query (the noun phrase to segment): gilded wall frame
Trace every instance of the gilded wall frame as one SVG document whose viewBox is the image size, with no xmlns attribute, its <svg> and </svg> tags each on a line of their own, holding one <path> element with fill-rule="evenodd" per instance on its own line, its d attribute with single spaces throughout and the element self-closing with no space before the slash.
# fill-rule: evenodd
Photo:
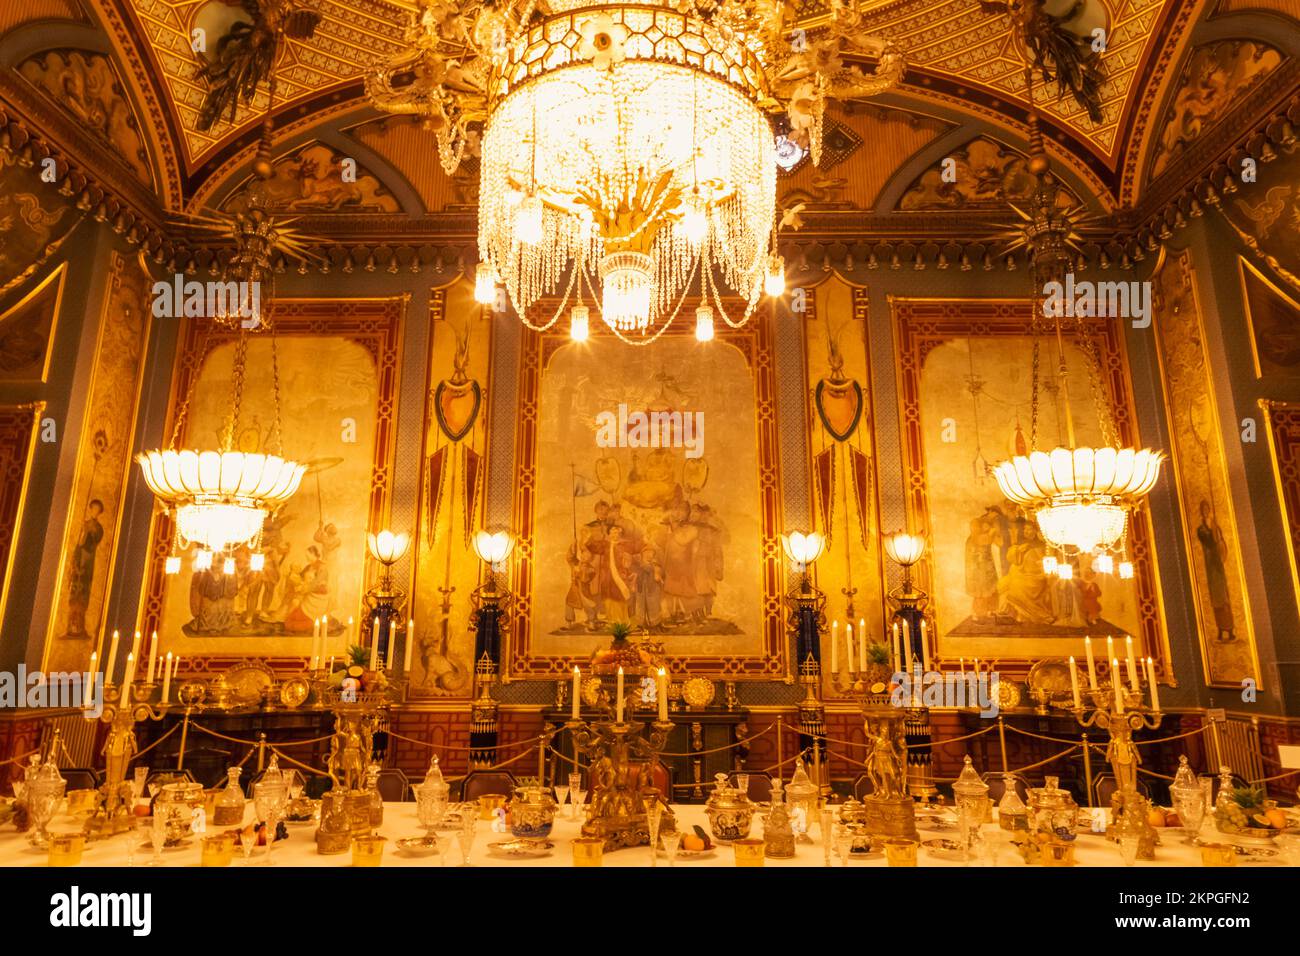
<svg viewBox="0 0 1300 956">
<path fill-rule="evenodd" d="M 360 345 L 373 360 L 378 384 L 377 413 L 370 473 L 370 492 L 363 509 L 369 529 L 386 526 L 391 497 L 403 323 L 408 312 L 409 294 L 396 296 L 371 298 L 277 299 L 274 305 L 276 338 L 320 338 L 339 339 Z M 152 525 L 150 554 L 136 627 L 146 634 L 160 627 L 166 588 L 164 561 L 171 548 L 173 525 L 170 516 L 156 510 Z M 202 366 L 206 325 L 186 320 L 178 350 L 176 372 L 173 379 L 167 432 L 168 436 L 179 405 Z M 253 653 L 265 658 L 271 667 L 285 671 L 300 670 L 307 659 L 311 637 L 302 638 L 303 653 L 264 655 L 252 643 L 244 653 L 214 653 L 207 655 L 185 655 L 185 672 L 216 673 Z M 377 580 L 380 569 L 366 550 L 363 562 L 363 584 Z M 235 340 L 233 333 L 215 328 L 208 339 L 209 349 Z M 359 623 L 364 615 L 360 602 L 352 614 Z M 159 631 L 163 646 L 173 636 Z M 335 636 L 332 640 L 340 649 L 344 639 Z"/>
<path fill-rule="evenodd" d="M 986 341 L 1028 338 L 1032 304 L 1025 299 L 966 299 L 889 297 L 898 370 L 897 381 L 901 428 L 905 508 L 912 530 L 931 535 L 930 489 L 921 411 L 921 372 L 928 355 L 940 345 L 963 340 Z M 1175 685 L 1149 514 L 1141 508 L 1130 523 L 1128 545 L 1135 568 L 1134 612 L 1139 625 L 1133 634 L 1140 655 L 1153 657 L 1160 680 Z M 1096 320 L 1092 330 L 1105 366 L 1104 379 L 1120 440 L 1131 445 L 1137 441 L 1127 358 L 1122 332 L 1112 321 Z M 1036 659 L 1072 654 L 1082 659 L 1082 637 L 1051 653 L 991 653 L 979 655 L 1006 676 L 1021 679 Z M 917 566 L 917 584 L 932 595 L 931 608 L 940 608 L 934 583 L 935 557 L 932 545 Z M 936 660 L 957 667 L 957 655 L 944 654 L 942 633 L 931 638 Z M 1007 455 L 1004 449 L 989 450 L 989 464 Z M 1076 403 L 1087 408 L 1091 401 L 1086 394 Z M 1105 638 L 1106 630 L 1092 636 Z M 993 483 L 991 496 L 999 496 Z"/>
<path fill-rule="evenodd" d="M 1166 256 L 1152 277 L 1155 342 L 1171 439 L 1169 466 L 1177 493 L 1204 675 L 1207 686 L 1239 688 L 1246 677 L 1263 684 L 1243 566 L 1231 486 L 1202 315 L 1190 250 Z M 1232 640 L 1219 640 L 1226 632 Z"/>
<path fill-rule="evenodd" d="M 41 418 L 46 406 L 44 400 L 34 403 L 0 406 L 0 568 L 4 568 L 3 584 L 0 588 L 0 627 L 4 623 L 18 543 L 17 539 L 22 525 Z"/>
<path fill-rule="evenodd" d="M 1270 454 L 1280 514 L 1286 532 L 1287 548 L 1294 596 L 1300 603 L 1300 404 L 1260 399 L 1259 404 L 1265 415 Z"/>
<path fill-rule="evenodd" d="M 773 344 L 773 314 L 763 307 L 743 328 L 731 329 L 718 322 L 715 340 L 701 347 L 734 349 L 739 353 L 752 379 L 756 437 L 760 551 L 757 587 L 752 599 L 759 604 L 760 631 L 754 637 L 759 653 L 739 655 L 681 654 L 665 641 L 665 654 L 674 675 L 704 675 L 734 680 L 791 680 L 782 590 L 784 560 L 779 538 L 783 523 L 783 498 L 776 414 L 776 361 Z M 518 543 L 512 556 L 513 603 L 504 669 L 508 679 L 546 679 L 569 674 L 574 665 L 586 665 L 593 645 L 608 643 L 610 637 L 594 632 L 586 642 L 575 642 L 573 653 L 542 653 L 534 646 L 535 586 L 537 570 L 536 511 L 539 494 L 538 456 L 540 401 L 543 374 L 558 352 L 570 344 L 568 333 L 558 327 L 543 333 L 525 332 L 521 345 L 515 449 L 513 520 Z M 694 340 L 691 328 L 669 328 L 663 339 Z M 593 322 L 592 337 L 613 338 Z M 695 304 L 688 301 L 682 308 L 689 315 Z"/>
<path fill-rule="evenodd" d="M 1266 371 L 1263 364 L 1267 359 L 1260 354 L 1260 336 L 1268 331 L 1264 326 L 1264 316 L 1257 315 L 1257 304 L 1251 294 L 1251 283 L 1255 282 L 1264 287 L 1265 293 L 1273 296 L 1280 303 L 1289 307 L 1296 315 L 1300 317 L 1300 302 L 1260 269 L 1240 255 L 1237 260 L 1243 307 L 1246 318 L 1255 378 L 1259 379 L 1268 374 L 1295 375 L 1295 365 L 1284 366 L 1268 359 L 1270 368 Z"/>
<path fill-rule="evenodd" d="M 118 557 L 117 545 L 122 525 L 126 490 L 133 464 L 132 455 L 152 321 L 150 276 L 138 261 L 112 251 L 107 292 L 99 322 L 68 513 L 64 528 L 42 658 L 42 668 L 51 671 L 81 670 L 88 666 L 91 650 L 102 652 L 107 604 Z M 94 527 L 101 537 L 88 548 L 92 576 L 82 608 L 74 614 L 73 550 L 84 552 L 88 529 Z M 98 501 L 99 515 L 108 518 L 107 528 L 88 509 Z M 105 565 L 102 577 L 93 570 L 100 561 Z M 106 474 L 100 463 L 106 458 L 111 464 Z"/>
<path fill-rule="evenodd" d="M 7 327 L 16 317 L 20 317 L 28 309 L 45 307 L 47 299 L 52 299 L 49 328 L 35 330 L 43 340 L 43 354 L 38 360 L 41 367 L 38 375 L 30 377 L 12 377 L 0 372 L 0 384 L 7 386 L 18 386 L 47 383 L 49 375 L 62 306 L 68 268 L 67 261 L 61 263 L 54 269 L 20 300 L 0 315 L 0 334 L 7 337 L 10 331 Z"/>
</svg>

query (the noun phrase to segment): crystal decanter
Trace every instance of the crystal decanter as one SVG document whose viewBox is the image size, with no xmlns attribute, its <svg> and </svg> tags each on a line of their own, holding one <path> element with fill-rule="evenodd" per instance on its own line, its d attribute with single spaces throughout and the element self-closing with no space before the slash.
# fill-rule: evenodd
<svg viewBox="0 0 1300 956">
<path fill-rule="evenodd" d="M 780 779 L 772 780 L 771 804 L 764 823 L 763 833 L 765 854 L 768 858 L 779 859 L 787 859 L 795 856 L 795 841 L 789 813 L 783 799 L 782 786 Z"/>
<path fill-rule="evenodd" d="M 371 764 L 366 773 L 366 793 L 368 797 L 369 813 L 369 820 L 371 828 L 377 828 L 382 825 L 384 810 L 382 796 L 378 787 L 378 782 L 380 771 L 378 764 Z"/>
<path fill-rule="evenodd" d="M 246 804 L 244 795 L 238 782 L 242 771 L 240 766 L 233 766 L 227 769 L 228 782 L 216 801 L 214 812 L 214 825 L 218 827 L 236 826 L 242 823 Z"/>
</svg>

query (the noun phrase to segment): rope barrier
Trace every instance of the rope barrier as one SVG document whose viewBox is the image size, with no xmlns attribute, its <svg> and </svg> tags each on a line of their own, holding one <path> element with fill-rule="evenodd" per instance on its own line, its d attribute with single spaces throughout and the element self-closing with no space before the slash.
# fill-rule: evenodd
<svg viewBox="0 0 1300 956">
<path fill-rule="evenodd" d="M 329 773 L 318 770 L 278 750 L 276 746 L 269 747 L 271 753 L 293 765 L 300 767 L 310 773 L 318 776 L 329 777 Z M 248 753 L 251 755 L 252 751 Z"/>
<path fill-rule="evenodd" d="M 137 759 L 156 747 L 178 730 L 180 729 L 181 724 L 177 723 L 152 743 L 135 753 L 132 759 Z"/>
<path fill-rule="evenodd" d="M 40 752 L 41 748 L 38 747 L 23 754 L 1 761 L 0 762 L 0 766 L 19 763 L 32 755 Z"/>
<path fill-rule="evenodd" d="M 777 726 L 777 722 L 774 721 L 761 731 L 747 737 L 739 739 L 731 744 L 711 749 L 681 753 L 661 751 L 659 756 L 674 757 L 691 757 L 707 755 L 737 748 L 763 736 Z M 791 726 L 786 724 L 782 726 Z"/>
<path fill-rule="evenodd" d="M 221 740 L 245 746 L 254 747 L 262 746 L 262 741 L 237 738 L 215 731 L 200 724 L 196 721 L 190 720 L 190 726 L 194 729 Z M 279 741 L 275 742 L 275 747 L 294 747 L 317 743 L 332 739 L 333 733 L 323 736 L 306 740 L 294 741 Z"/>
</svg>

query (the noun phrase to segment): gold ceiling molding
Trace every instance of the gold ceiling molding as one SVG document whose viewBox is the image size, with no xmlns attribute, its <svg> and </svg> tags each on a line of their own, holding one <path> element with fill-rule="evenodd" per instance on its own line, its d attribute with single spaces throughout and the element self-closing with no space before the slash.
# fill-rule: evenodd
<svg viewBox="0 0 1300 956">
<path fill-rule="evenodd" d="M 896 208 L 900 211 L 947 209 L 1004 209 L 1008 200 L 1023 200 L 1035 189 L 1035 180 L 1027 167 L 1028 158 L 1024 154 L 990 138 L 981 136 L 952 151 L 948 157 L 955 161 L 953 181 L 946 181 L 941 164 L 933 165 L 921 173 L 901 196 Z M 1058 204 L 1069 209 L 1083 204 L 1075 192 L 1062 184 L 1057 195 Z"/>
<path fill-rule="evenodd" d="M 267 196 L 277 209 L 290 214 L 315 213 L 397 213 L 403 211 L 391 191 L 373 174 L 351 157 L 318 140 L 304 145 L 273 161 L 271 177 L 266 186 Z M 230 212 L 242 212 L 248 206 L 248 195 L 242 184 L 221 203 L 220 209 Z"/>
<path fill-rule="evenodd" d="M 322 0 L 322 18 L 311 41 L 286 40 L 277 68 L 277 101 L 287 106 L 350 82 L 375 69 L 406 49 L 402 36 L 409 13 L 399 5 L 381 0 Z M 122 0 L 129 6 L 147 39 L 177 115 L 187 159 L 193 167 L 225 140 L 259 119 L 267 104 L 265 90 L 259 90 L 251 104 L 241 104 L 234 124 L 220 122 L 207 132 L 198 131 L 198 118 L 207 87 L 194 75 L 201 62 L 190 46 L 196 15 L 211 0 Z M 218 38 L 211 37 L 209 49 L 214 49 Z"/>
<path fill-rule="evenodd" d="M 1276 48 L 1257 40 L 1231 39 L 1201 45 L 1194 48 L 1182 69 L 1171 101 L 1159 126 L 1151 166 L 1151 178 L 1157 177 L 1188 150 L 1191 145 L 1228 114 L 1232 106 L 1238 103 L 1283 61 L 1283 56 Z"/>
<path fill-rule="evenodd" d="M 909 63 L 909 71 L 926 72 L 968 83 L 1027 105 L 1023 67 L 1006 20 L 976 13 L 968 0 L 906 0 L 865 13 L 866 26 L 896 43 Z M 1057 99 L 1055 85 L 1041 89 L 1037 97 L 1039 110 L 1048 118 L 1070 129 L 1076 137 L 1100 156 L 1113 161 L 1122 146 L 1123 118 L 1139 86 L 1140 71 L 1165 10 L 1177 0 L 1119 0 L 1109 12 L 1108 47 L 1102 59 L 1103 79 L 1101 89 L 1102 123 L 1094 125 L 1088 120 L 1084 108 L 1068 95 Z M 909 76 L 911 89 L 919 89 L 914 77 Z"/>
<path fill-rule="evenodd" d="M 152 168 L 137 116 L 115 65 L 108 55 L 88 51 L 63 49 L 44 51 L 29 58 L 18 66 L 18 73 L 40 91 L 59 109 L 66 113 L 85 131 L 94 136 L 120 158 L 146 187 L 153 187 Z"/>
<path fill-rule="evenodd" d="M 85 16 L 77 0 L 5 0 L 0 5 L 0 36 L 16 27 L 30 23 L 51 20 L 70 20 L 85 23 Z"/>
</svg>

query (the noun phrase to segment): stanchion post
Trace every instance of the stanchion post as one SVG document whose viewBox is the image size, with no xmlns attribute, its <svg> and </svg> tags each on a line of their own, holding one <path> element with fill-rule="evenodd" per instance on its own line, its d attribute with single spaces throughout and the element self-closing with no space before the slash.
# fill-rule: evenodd
<svg viewBox="0 0 1300 956">
<path fill-rule="evenodd" d="M 1001 760 L 1003 773 L 1009 772 L 1007 753 L 1004 717 L 998 716 L 998 729 L 1000 741 Z"/>
<path fill-rule="evenodd" d="M 266 735 L 264 731 L 258 734 L 257 754 L 258 753 L 257 771 L 261 773 L 265 768 Z"/>
<path fill-rule="evenodd" d="M 778 714 L 777 719 L 777 769 L 779 774 L 781 766 L 784 762 L 783 751 L 783 715 Z"/>
<path fill-rule="evenodd" d="M 1083 751 L 1083 759 L 1085 775 L 1085 784 L 1086 790 L 1084 795 L 1085 805 L 1090 806 L 1093 799 L 1093 780 L 1089 740 L 1086 732 L 1081 735 Z"/>
<path fill-rule="evenodd" d="M 183 766 L 187 742 L 187 738 L 191 712 L 191 708 L 187 706 L 183 715 L 181 733 L 176 768 L 179 771 L 184 769 Z"/>
</svg>

